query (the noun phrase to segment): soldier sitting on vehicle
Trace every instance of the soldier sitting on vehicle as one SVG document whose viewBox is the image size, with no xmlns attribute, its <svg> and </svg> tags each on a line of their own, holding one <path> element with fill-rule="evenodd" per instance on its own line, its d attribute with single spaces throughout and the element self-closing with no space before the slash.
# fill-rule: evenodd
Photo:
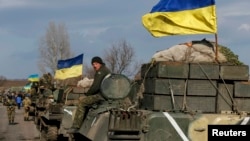
<svg viewBox="0 0 250 141">
<path fill-rule="evenodd" d="M 68 130 L 68 133 L 73 133 L 77 132 L 80 128 L 83 122 L 86 109 L 89 106 L 91 106 L 101 101 L 102 101 L 106 100 L 101 96 L 100 91 L 101 84 L 106 75 L 110 74 L 110 70 L 105 66 L 105 64 L 100 57 L 93 57 L 91 62 L 93 67 L 96 72 L 95 71 L 94 79 L 93 83 L 89 89 L 86 93 L 86 97 L 83 98 L 79 100 L 79 104 L 78 104 L 73 122 L 71 129 Z"/>
<path fill-rule="evenodd" d="M 54 81 L 52 79 L 52 75 L 49 73 L 45 74 L 43 74 L 43 76 L 39 79 L 40 89 L 44 89 L 47 88 L 51 90 L 54 90 L 54 85 L 52 81 Z"/>
<path fill-rule="evenodd" d="M 15 106 L 17 105 L 15 99 L 10 95 L 9 94 L 8 99 L 6 102 L 7 112 L 9 123 L 10 124 L 14 124 L 15 112 Z"/>
<path fill-rule="evenodd" d="M 29 97 L 27 96 L 25 96 L 25 98 L 22 102 L 24 109 L 24 121 L 28 121 L 29 119 L 29 114 L 31 103 L 31 101 Z"/>
</svg>

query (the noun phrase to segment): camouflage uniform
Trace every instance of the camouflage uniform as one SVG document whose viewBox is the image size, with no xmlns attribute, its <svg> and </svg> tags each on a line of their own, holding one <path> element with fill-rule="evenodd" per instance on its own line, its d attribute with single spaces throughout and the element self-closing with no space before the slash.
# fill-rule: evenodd
<svg viewBox="0 0 250 141">
<path fill-rule="evenodd" d="M 42 74 L 44 75 L 40 78 L 39 82 L 40 84 L 40 87 L 45 88 L 53 89 L 54 88 L 53 85 L 52 81 L 52 77 L 50 73 L 46 74 Z"/>
<path fill-rule="evenodd" d="M 51 93 L 51 95 L 47 96 L 45 100 L 44 98 L 44 107 L 47 109 L 45 110 L 49 110 L 50 106 L 54 101 L 54 97 Z"/>
<path fill-rule="evenodd" d="M 86 107 L 90 106 L 103 100 L 105 99 L 100 95 L 100 89 L 101 83 L 105 76 L 109 74 L 110 72 L 110 70 L 104 65 L 102 65 L 100 69 L 95 73 L 94 80 L 93 84 L 91 86 L 87 92 L 85 98 L 79 100 L 79 103 L 77 107 L 74 119 L 72 126 L 72 128 L 78 129 L 81 127 L 84 117 L 86 109 Z"/>
<path fill-rule="evenodd" d="M 14 99 L 11 98 L 13 97 L 9 97 L 9 98 L 6 103 L 7 111 L 8 118 L 9 122 L 9 124 L 13 124 L 14 123 L 15 113 L 15 106 L 17 105 Z"/>
<path fill-rule="evenodd" d="M 27 121 L 29 118 L 29 114 L 31 103 L 31 102 L 30 98 L 26 96 L 24 100 L 22 102 L 24 109 L 24 121 Z"/>
<path fill-rule="evenodd" d="M 38 82 L 33 82 L 30 90 L 31 97 L 35 95 L 37 95 L 38 89 Z"/>
</svg>

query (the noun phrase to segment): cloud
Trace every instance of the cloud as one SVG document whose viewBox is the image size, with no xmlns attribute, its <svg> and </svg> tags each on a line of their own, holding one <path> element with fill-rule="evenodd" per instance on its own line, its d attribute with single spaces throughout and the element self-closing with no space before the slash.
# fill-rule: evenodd
<svg viewBox="0 0 250 141">
<path fill-rule="evenodd" d="M 4 35 L 3 36 L 10 34 L 9 33 L 9 31 L 8 30 L 4 28 L 0 28 L 0 36 Z"/>
<path fill-rule="evenodd" d="M 27 1 L 23 0 L 22 1 L 20 0 L 1 0 L 0 3 L 0 8 L 10 8 L 21 7 L 27 5 Z"/>
<path fill-rule="evenodd" d="M 244 16 L 248 16 L 250 15 L 249 6 L 249 1 L 234 2 L 226 3 L 223 1 L 218 1 L 218 3 L 224 3 L 220 5 L 222 6 L 217 6 L 217 13 L 218 13 L 223 17 L 229 17 Z"/>
<path fill-rule="evenodd" d="M 81 5 L 85 4 L 86 7 L 89 2 L 87 1 L 89 0 L 77 0 L 73 1 L 67 0 L 0 0 L 0 6 L 1 10 L 4 9 L 8 9 L 23 8 L 28 7 L 33 8 L 37 7 L 46 8 L 56 8 L 71 7 L 76 6 L 80 4 Z M 95 4 L 98 2 L 90 2 L 92 3 L 90 4 Z"/>
<path fill-rule="evenodd" d="M 239 28 L 238 29 L 238 30 L 249 31 L 250 31 L 250 24 L 241 24 Z"/>
</svg>

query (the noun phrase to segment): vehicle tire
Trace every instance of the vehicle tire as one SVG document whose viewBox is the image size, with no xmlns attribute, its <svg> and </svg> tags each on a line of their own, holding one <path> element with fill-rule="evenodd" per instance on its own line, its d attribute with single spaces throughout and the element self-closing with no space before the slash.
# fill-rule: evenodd
<svg viewBox="0 0 250 141">
<path fill-rule="evenodd" d="M 58 133 L 58 128 L 55 126 L 49 126 L 47 132 L 46 137 L 48 141 L 57 141 Z"/>
</svg>

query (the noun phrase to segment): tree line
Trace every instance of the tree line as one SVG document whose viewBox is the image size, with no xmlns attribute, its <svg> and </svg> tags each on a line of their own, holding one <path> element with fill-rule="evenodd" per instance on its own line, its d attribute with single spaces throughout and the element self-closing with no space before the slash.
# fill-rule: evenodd
<svg viewBox="0 0 250 141">
<path fill-rule="evenodd" d="M 54 75 L 57 68 L 57 64 L 58 60 L 63 60 L 74 57 L 74 54 L 71 49 L 69 35 L 66 29 L 65 24 L 61 23 L 57 24 L 54 22 L 50 22 L 46 30 L 45 35 L 41 37 L 39 44 L 39 51 L 40 55 L 39 58 L 38 67 L 42 74 L 49 72 Z M 125 40 L 121 40 L 116 43 L 111 44 L 110 48 L 105 49 L 102 57 L 106 64 L 109 69 L 114 73 L 123 74 L 129 77 L 134 77 L 139 70 L 138 65 L 142 64 L 136 60 L 136 54 L 134 48 Z M 84 67 L 84 74 L 89 77 L 93 77 L 94 72 L 92 68 L 88 63 Z"/>
</svg>

